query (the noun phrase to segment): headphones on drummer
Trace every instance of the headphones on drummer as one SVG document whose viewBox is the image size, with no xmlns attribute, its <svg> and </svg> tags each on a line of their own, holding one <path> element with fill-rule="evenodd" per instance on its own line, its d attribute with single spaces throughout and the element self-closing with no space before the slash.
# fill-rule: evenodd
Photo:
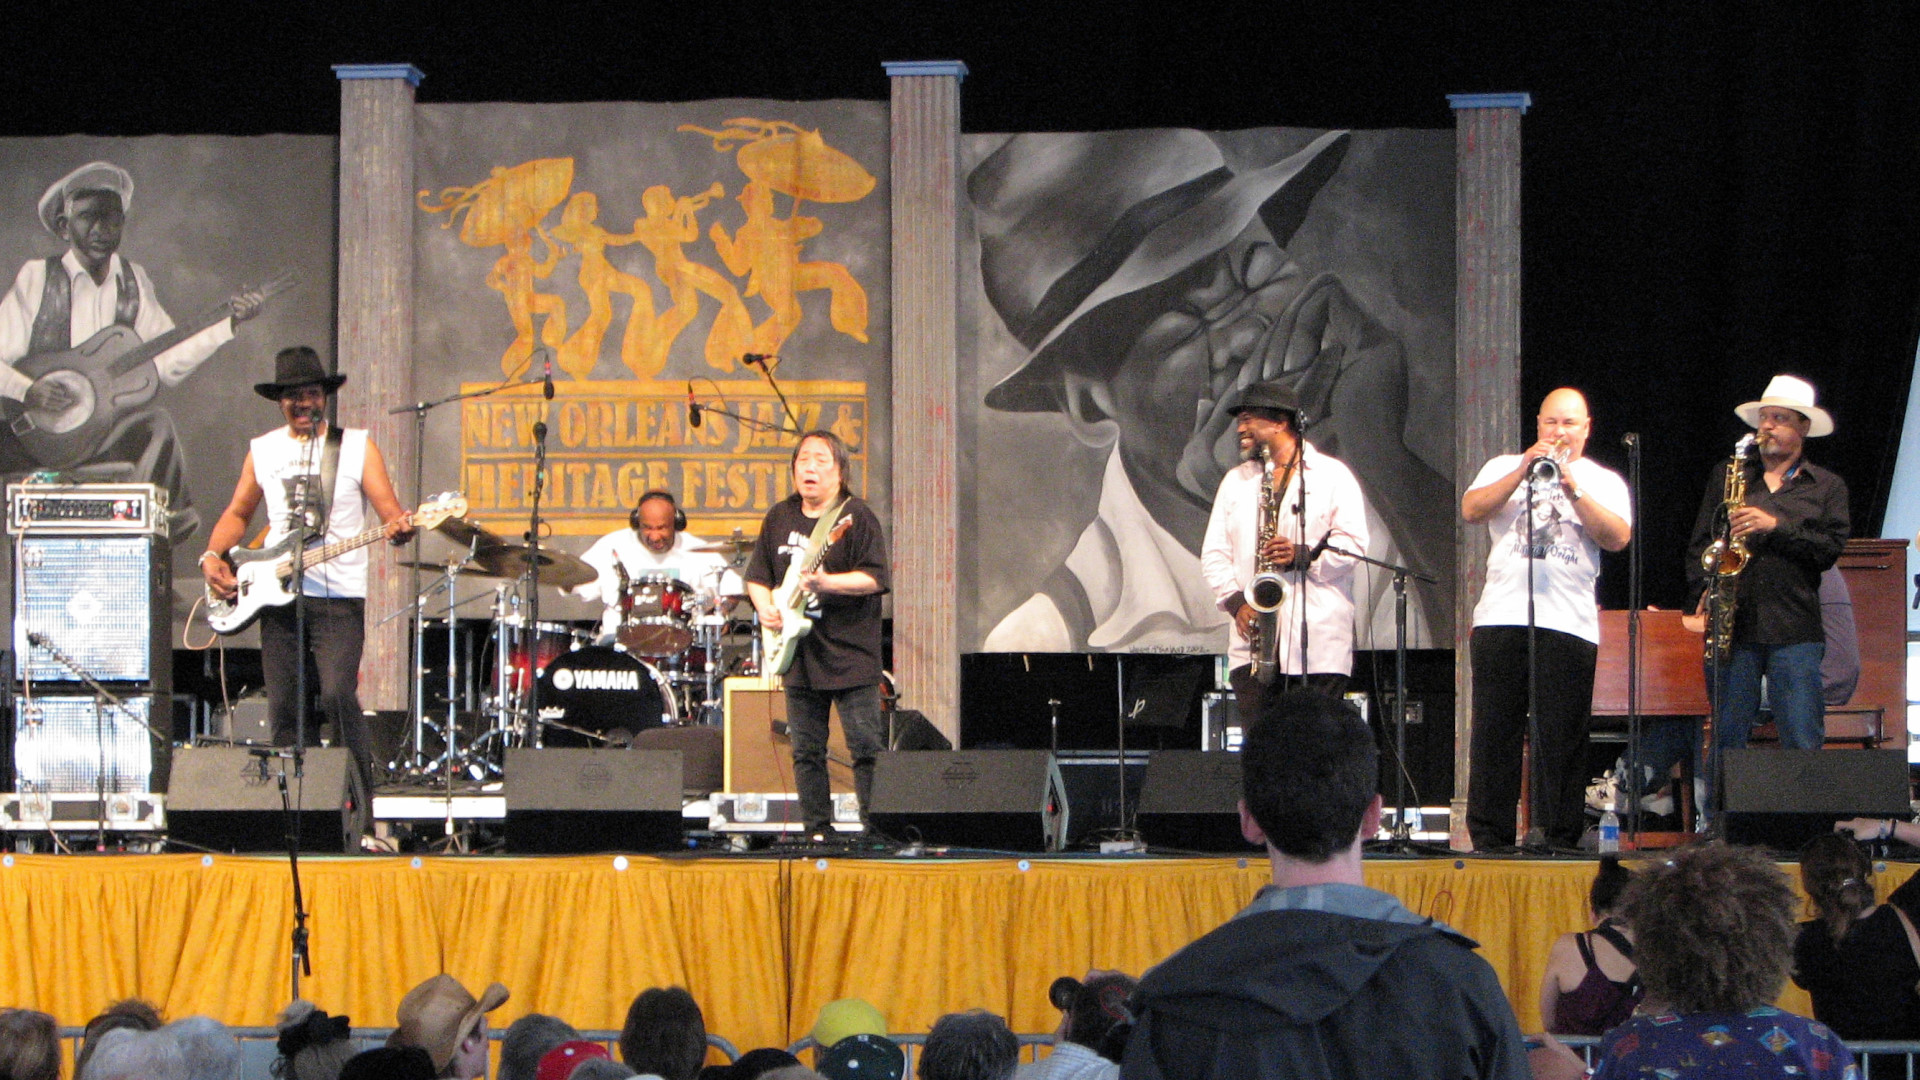
<svg viewBox="0 0 1920 1080">
<path fill-rule="evenodd" d="M 640 496 L 629 516 L 630 527 L 637 533 L 641 527 L 639 515 L 639 508 L 651 500 L 664 500 L 674 509 L 673 524 L 676 532 L 685 532 L 688 526 L 686 515 L 670 492 L 658 488 L 646 492 Z"/>
</svg>

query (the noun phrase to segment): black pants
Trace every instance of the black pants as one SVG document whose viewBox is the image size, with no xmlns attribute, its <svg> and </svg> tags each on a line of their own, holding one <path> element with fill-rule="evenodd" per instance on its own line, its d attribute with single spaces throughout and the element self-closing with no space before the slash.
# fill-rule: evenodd
<svg viewBox="0 0 1920 1080">
<path fill-rule="evenodd" d="M 1229 679 L 1235 695 L 1235 712 L 1244 733 L 1261 714 L 1266 699 L 1301 687 L 1301 676 L 1279 675 L 1270 686 L 1262 684 L 1252 676 L 1252 665 L 1242 665 L 1229 672 Z M 1343 698 L 1350 679 L 1348 675 L 1336 673 L 1317 673 L 1306 676 L 1304 689 L 1337 699 Z"/>
<path fill-rule="evenodd" d="M 359 669 L 364 641 L 364 599 L 307 597 L 304 604 L 310 661 L 308 691 L 318 695 L 320 713 L 309 716 L 305 734 L 307 746 L 318 745 L 320 721 L 331 720 L 340 743 L 350 751 L 353 766 L 349 778 L 352 807 L 361 829 L 371 823 L 372 741 L 357 695 Z M 298 684 L 300 656 L 295 633 L 295 605 L 290 603 L 265 610 L 260 619 L 261 654 L 274 740 L 280 746 L 293 746 L 297 739 Z"/>
<path fill-rule="evenodd" d="M 878 684 L 833 690 L 816 690 L 788 685 L 785 689 L 788 725 L 792 745 L 795 783 L 800 800 L 805 829 L 810 833 L 833 831 L 831 782 L 827 766 L 830 708 L 838 703 L 847 748 L 851 756 L 855 787 L 863 821 L 870 805 L 875 756 L 886 747 L 886 736 L 880 712 Z"/>
<path fill-rule="evenodd" d="M 1522 747 L 1527 734 L 1527 628 L 1523 626 L 1481 626 L 1471 632 L 1471 658 L 1473 677 L 1471 765 L 1467 823 L 1475 848 L 1482 851 L 1513 845 L 1521 779 Z M 1561 631 L 1538 629 L 1536 649 L 1540 745 L 1534 749 L 1540 788 L 1533 805 L 1539 810 L 1534 820 L 1552 846 L 1575 847 L 1584 831 L 1585 763 L 1597 645 Z"/>
</svg>

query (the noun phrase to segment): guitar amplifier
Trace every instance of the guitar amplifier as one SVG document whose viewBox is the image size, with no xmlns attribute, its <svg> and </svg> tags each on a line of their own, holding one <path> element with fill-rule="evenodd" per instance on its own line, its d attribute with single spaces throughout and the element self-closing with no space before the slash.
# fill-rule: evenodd
<svg viewBox="0 0 1920 1080">
<path fill-rule="evenodd" d="M 164 788 L 170 717 L 154 715 L 154 696 L 136 693 L 120 695 L 125 707 L 96 702 L 94 695 L 55 694 L 13 698 L 14 727 L 10 733 L 16 790 L 23 792 L 60 793 L 93 793 L 103 785 L 108 792 L 143 793 Z M 149 733 L 149 725 L 158 722 L 158 739 Z"/>
<path fill-rule="evenodd" d="M 15 540 L 13 595 L 13 645 L 19 677 L 35 682 L 79 683 L 77 674 L 55 654 L 55 649 L 99 682 L 136 683 L 165 697 L 171 689 L 171 569 L 167 541 L 159 535 L 73 535 L 36 530 Z"/>
<path fill-rule="evenodd" d="M 168 536 L 168 496 L 165 489 L 153 484 L 55 484 L 19 483 L 7 485 L 9 534 L 20 535 L 49 532 L 69 534 L 131 534 L 164 537 Z"/>
</svg>

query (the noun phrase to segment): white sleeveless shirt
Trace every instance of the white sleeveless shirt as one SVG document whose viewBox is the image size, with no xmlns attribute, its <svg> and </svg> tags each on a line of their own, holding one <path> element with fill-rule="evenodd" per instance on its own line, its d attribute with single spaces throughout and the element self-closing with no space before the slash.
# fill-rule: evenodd
<svg viewBox="0 0 1920 1080">
<path fill-rule="evenodd" d="M 318 493 L 324 440 L 297 440 L 285 426 L 252 440 L 250 449 L 256 480 L 261 486 L 270 529 L 264 542 L 269 548 L 288 536 L 302 473 L 308 474 L 307 490 Z M 346 428 L 344 432 L 324 540 L 329 544 L 356 536 L 367 528 L 370 518 L 361 484 L 368 442 L 367 430 Z M 304 592 L 309 596 L 365 598 L 369 548 L 364 546 L 307 569 Z"/>
</svg>

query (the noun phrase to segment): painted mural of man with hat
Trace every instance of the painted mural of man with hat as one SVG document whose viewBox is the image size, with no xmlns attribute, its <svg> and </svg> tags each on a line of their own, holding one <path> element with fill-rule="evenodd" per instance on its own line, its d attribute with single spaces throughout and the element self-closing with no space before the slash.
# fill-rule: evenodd
<svg viewBox="0 0 1920 1080">
<path fill-rule="evenodd" d="M 319 543 L 335 543 L 364 533 L 369 509 L 378 516 L 393 544 L 406 543 L 414 531 L 396 496 L 381 452 L 365 429 L 334 429 L 327 420 L 328 399 L 347 379 L 329 372 L 314 350 L 303 346 L 280 350 L 275 359 L 275 379 L 254 385 L 259 396 L 277 402 L 287 424 L 251 441 L 232 499 L 215 524 L 199 564 L 211 592 L 226 599 L 236 594 L 236 575 L 226 553 L 243 541 L 253 513 L 264 501 L 270 527 L 263 544 L 269 548 L 286 538 L 299 518 L 312 516 Z M 306 645 L 318 675 L 320 707 L 353 757 L 351 832 L 357 834 L 371 824 L 373 746 L 356 693 L 363 644 L 368 558 L 366 547 L 358 547 L 304 569 Z M 296 742 L 299 668 L 303 658 L 296 633 L 295 604 L 266 607 L 260 615 L 261 658 L 275 743 L 286 747 Z M 308 742 L 318 745 L 318 722 L 307 727 Z M 322 480 L 332 474 L 331 489 Z"/>
<path fill-rule="evenodd" d="M 1725 531 L 1745 544 L 1751 556 L 1735 582 L 1737 605 L 1730 646 L 1713 697 L 1717 711 L 1716 739 L 1722 748 L 1744 747 L 1760 706 L 1761 679 L 1765 677 L 1772 714 L 1785 749 L 1819 749 L 1825 740 L 1821 666 L 1826 648 L 1819 591 L 1822 573 L 1837 562 L 1850 532 L 1848 489 L 1841 477 L 1803 458 L 1805 439 L 1833 433 L 1833 417 L 1817 405 L 1813 384 L 1791 375 L 1772 378 L 1761 398 L 1741 404 L 1733 411 L 1756 432 L 1756 454 L 1748 458 L 1745 504 L 1723 517 Z M 1686 574 L 1699 606 L 1706 604 L 1708 577 L 1700 562 L 1720 519 L 1728 461 L 1717 466 L 1704 494 L 1688 551 Z"/>
<path fill-rule="evenodd" d="M 1251 386 L 1231 407 L 1242 463 L 1222 477 L 1212 507 L 1201 555 L 1202 570 L 1220 609 L 1234 619 L 1228 671 L 1242 715 L 1257 716 L 1266 694 L 1279 688 L 1278 679 L 1266 684 L 1253 673 L 1254 647 L 1261 637 L 1256 609 L 1248 602 L 1249 587 L 1263 561 L 1282 578 L 1286 589 L 1271 628 L 1277 639 L 1271 655 L 1288 681 L 1336 698 L 1343 696 L 1351 670 L 1353 647 L 1352 552 L 1366 551 L 1369 532 L 1360 487 L 1347 465 L 1316 449 L 1301 433 L 1301 410 L 1294 392 L 1279 382 Z M 1270 497 L 1274 515 L 1272 537 L 1261 539 L 1262 506 Z"/>
<path fill-rule="evenodd" d="M 1384 554 L 1394 554 L 1442 583 L 1418 594 L 1412 621 L 1416 635 L 1449 603 L 1451 546 L 1420 524 L 1444 518 L 1452 496 L 1443 468 L 1411 452 L 1410 379 L 1403 344 L 1356 301 L 1336 275 L 1305 269 L 1284 248 L 1349 150 L 1347 131 L 1267 141 L 1181 129 L 1141 131 L 1014 135 L 985 157 L 967 177 L 985 298 L 1027 354 L 1024 364 L 986 392 L 986 406 L 1007 413 L 1058 413 L 1087 446 L 1110 446 L 1094 517 L 1056 571 L 984 636 L 985 651 L 1227 651 L 1231 624 L 1200 569 L 1199 556 L 1216 487 L 1239 459 L 1233 403 L 1254 384 L 1278 382 L 1315 422 L 1317 446 L 1357 463 Z"/>
<path fill-rule="evenodd" d="M 151 341 L 175 328 L 146 270 L 118 253 L 135 185 L 128 171 L 111 163 L 98 160 L 79 167 L 48 186 L 38 202 L 38 218 L 46 230 L 68 244 L 65 254 L 25 262 L 0 304 L 0 395 L 31 408 L 62 410 L 74 403 L 71 390 L 52 380 L 32 381 L 14 368 L 27 355 L 61 352 L 82 344 L 104 328 L 118 324 L 130 327 L 142 341 Z M 170 491 L 171 536 L 175 544 L 197 531 L 200 515 L 192 508 L 181 449 L 169 412 L 150 405 L 131 409 L 118 417 L 95 460 L 82 467 L 92 480 L 154 482 Z M 257 314 L 263 301 L 258 293 L 246 293 L 231 300 L 228 315 L 158 354 L 153 361 L 162 385 L 177 385 L 234 336 L 236 326 Z M 9 430 L 0 429 L 0 473 L 29 470 L 40 466 Z"/>
</svg>

